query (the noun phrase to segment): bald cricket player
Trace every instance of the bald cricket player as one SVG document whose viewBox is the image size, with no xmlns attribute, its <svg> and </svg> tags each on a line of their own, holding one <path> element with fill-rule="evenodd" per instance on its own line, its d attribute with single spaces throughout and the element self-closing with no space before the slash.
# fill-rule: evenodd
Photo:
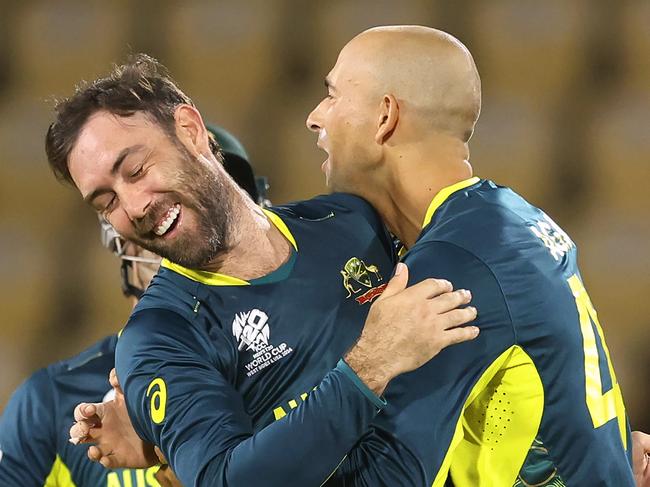
<svg viewBox="0 0 650 487">
<path fill-rule="evenodd" d="M 307 126 L 318 134 L 318 146 L 329 154 L 322 167 L 330 189 L 358 194 L 372 204 L 388 227 L 404 244 L 403 262 L 409 266 L 411 284 L 436 275 L 472 291 L 481 335 L 475 340 L 447 349 L 419 369 L 393 380 L 384 393 L 389 406 L 374 420 L 372 433 L 348 457 L 337 473 L 349 485 L 419 485 L 476 487 L 513 486 L 632 486 L 631 437 L 623 401 L 600 322 L 578 271 L 575 242 L 547 215 L 508 188 L 474 176 L 467 148 L 481 109 L 481 81 L 470 52 L 459 40 L 439 30 L 415 25 L 373 28 L 358 35 L 344 47 L 326 79 L 327 95 L 307 118 Z"/>
</svg>

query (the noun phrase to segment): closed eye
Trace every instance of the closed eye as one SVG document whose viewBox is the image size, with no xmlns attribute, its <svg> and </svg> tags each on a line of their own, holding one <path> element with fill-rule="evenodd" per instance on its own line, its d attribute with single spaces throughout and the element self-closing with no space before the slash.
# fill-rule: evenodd
<svg viewBox="0 0 650 487">
<path fill-rule="evenodd" d="M 329 99 L 333 98 L 333 96 L 332 92 L 334 89 L 334 88 L 331 82 L 327 76 L 324 81 L 324 85 L 327 91 L 327 93 L 326 98 Z"/>
<path fill-rule="evenodd" d="M 109 214 L 114 208 L 117 202 L 117 197 L 118 196 L 114 195 L 113 196 L 109 202 L 105 205 L 102 211 L 103 216 L 104 215 Z"/>
<path fill-rule="evenodd" d="M 141 175 L 143 171 L 143 165 L 140 165 L 134 172 L 130 174 L 130 177 L 135 178 L 133 177 L 137 177 Z"/>
</svg>

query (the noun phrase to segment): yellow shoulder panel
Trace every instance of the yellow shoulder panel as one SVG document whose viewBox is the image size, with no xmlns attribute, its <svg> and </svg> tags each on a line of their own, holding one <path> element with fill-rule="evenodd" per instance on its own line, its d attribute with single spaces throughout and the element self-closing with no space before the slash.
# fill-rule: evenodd
<svg viewBox="0 0 650 487">
<path fill-rule="evenodd" d="M 72 480 L 71 474 L 68 468 L 58 454 L 52 467 L 52 469 L 45 482 L 44 487 L 76 487 L 75 483 Z"/>
<path fill-rule="evenodd" d="M 442 487 L 450 474 L 456 487 L 512 487 L 538 432 L 544 405 L 544 390 L 539 374 L 531 358 L 518 346 L 512 346 L 498 357 L 483 374 L 469 394 L 458 422 L 447 454 L 433 484 L 434 487 Z"/>
</svg>

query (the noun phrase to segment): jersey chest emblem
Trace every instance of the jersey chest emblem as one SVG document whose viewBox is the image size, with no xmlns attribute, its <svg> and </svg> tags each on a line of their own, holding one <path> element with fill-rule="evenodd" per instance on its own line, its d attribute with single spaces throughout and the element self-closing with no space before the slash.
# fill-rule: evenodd
<svg viewBox="0 0 650 487">
<path fill-rule="evenodd" d="M 373 265 L 368 265 L 362 260 L 356 257 L 351 257 L 345 264 L 343 268 L 340 272 L 343 280 L 343 286 L 348 293 L 346 299 L 354 296 L 356 301 L 360 304 L 364 304 L 370 302 L 381 294 L 387 286 L 385 283 L 381 284 L 383 279 L 377 266 Z"/>
<path fill-rule="evenodd" d="M 258 309 L 253 309 L 249 311 L 236 313 L 233 320 L 232 327 L 232 333 L 238 343 L 238 350 L 241 352 L 248 352 L 252 353 L 251 359 L 245 363 L 246 375 L 250 377 L 265 368 L 290 354 L 294 350 L 284 342 L 276 346 L 271 343 L 269 320 L 267 313 Z"/>
</svg>

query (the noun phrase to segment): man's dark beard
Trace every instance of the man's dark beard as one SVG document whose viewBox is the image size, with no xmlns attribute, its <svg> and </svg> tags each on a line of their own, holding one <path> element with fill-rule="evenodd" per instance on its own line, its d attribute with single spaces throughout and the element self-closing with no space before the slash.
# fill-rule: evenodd
<svg viewBox="0 0 650 487">
<path fill-rule="evenodd" d="M 143 221 L 135 224 L 139 235 L 132 239 L 135 243 L 175 263 L 188 268 L 199 268 L 211 262 L 221 253 L 228 249 L 228 235 L 232 209 L 231 191 L 215 172 L 196 159 L 183 147 L 179 147 L 180 155 L 184 160 L 183 169 L 176 176 L 177 188 L 174 192 L 180 200 L 165 199 L 156 203 L 148 212 Z M 181 233 L 170 242 L 154 236 L 150 238 L 139 236 L 149 234 L 165 212 L 176 202 L 181 202 L 181 213 L 191 209 L 198 218 L 198 233 Z"/>
</svg>

